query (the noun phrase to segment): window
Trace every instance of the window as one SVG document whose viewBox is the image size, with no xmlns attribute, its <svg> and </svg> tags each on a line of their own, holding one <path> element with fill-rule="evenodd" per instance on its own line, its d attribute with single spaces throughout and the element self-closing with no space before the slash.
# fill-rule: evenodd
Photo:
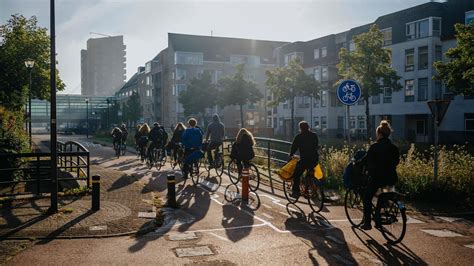
<svg viewBox="0 0 474 266">
<path fill-rule="evenodd" d="M 357 116 L 358 126 L 359 129 L 365 129 L 365 117 L 363 116 Z"/>
<path fill-rule="evenodd" d="M 432 35 L 435 36 L 441 36 L 441 19 L 437 18 L 433 18 L 432 21 Z"/>
<path fill-rule="evenodd" d="M 350 116 L 350 119 L 349 124 L 351 129 L 357 128 L 356 127 L 356 120 L 355 116 Z"/>
<path fill-rule="evenodd" d="M 418 81 L 418 101 L 426 101 L 428 97 L 428 78 L 419 78 Z"/>
<path fill-rule="evenodd" d="M 442 46 L 438 45 L 435 46 L 435 52 L 434 59 L 435 63 L 437 61 L 442 61 Z"/>
<path fill-rule="evenodd" d="M 149 63 L 148 61 L 145 65 L 145 73 L 147 73 L 151 72 L 151 60 Z"/>
<path fill-rule="evenodd" d="M 327 56 L 327 47 L 322 47 L 321 50 L 321 57 L 323 58 Z"/>
<path fill-rule="evenodd" d="M 426 135 L 426 121 L 424 120 L 416 120 L 416 135 Z"/>
<path fill-rule="evenodd" d="M 216 84 L 221 78 L 223 74 L 223 71 L 221 70 L 216 70 L 213 72 L 212 79 L 212 83 Z"/>
<path fill-rule="evenodd" d="M 203 53 L 185 52 L 175 52 L 175 64 L 197 65 L 202 65 L 203 63 Z"/>
<path fill-rule="evenodd" d="M 344 117 L 342 116 L 338 116 L 337 119 L 337 129 L 342 130 L 340 129 L 344 129 Z"/>
<path fill-rule="evenodd" d="M 472 10 L 465 13 L 465 24 L 468 25 L 474 21 L 474 10 Z"/>
<path fill-rule="evenodd" d="M 383 96 L 383 103 L 392 103 L 392 89 L 387 87 L 385 89 L 384 87 Z"/>
<path fill-rule="evenodd" d="M 415 70 L 414 69 L 414 49 L 409 49 L 405 50 L 405 70 L 406 72 Z"/>
<path fill-rule="evenodd" d="M 442 95 L 442 83 L 439 81 L 435 81 L 434 84 L 434 91 L 435 99 L 441 99 Z"/>
<path fill-rule="evenodd" d="M 427 69 L 428 67 L 428 46 L 418 47 L 418 69 Z"/>
<path fill-rule="evenodd" d="M 361 98 L 361 99 L 358 100 L 357 104 L 360 105 L 365 105 L 365 100 Z"/>
<path fill-rule="evenodd" d="M 408 23 L 406 25 L 406 36 L 407 40 L 411 40 L 419 38 L 421 38 L 429 36 L 429 19 L 425 19 L 420 21 Z"/>
<path fill-rule="evenodd" d="M 392 43 L 392 28 L 389 28 L 381 30 L 382 34 L 383 32 L 384 41 L 384 45 L 391 45 Z"/>
<path fill-rule="evenodd" d="M 326 129 L 327 127 L 327 117 L 325 116 L 321 116 L 321 129 Z"/>
<path fill-rule="evenodd" d="M 175 74 L 176 80 L 186 80 L 187 76 L 187 71 L 185 69 L 177 68 L 176 71 L 176 76 Z"/>
<path fill-rule="evenodd" d="M 355 44 L 353 40 L 352 39 L 349 43 L 349 51 L 355 51 L 356 47 L 355 48 Z"/>
<path fill-rule="evenodd" d="M 315 108 L 319 107 L 319 99 L 315 98 L 313 98 L 313 107 Z"/>
<path fill-rule="evenodd" d="M 327 67 L 322 67 L 321 72 L 321 80 L 323 81 L 327 81 L 328 79 L 328 67 L 326 66 Z"/>
<path fill-rule="evenodd" d="M 248 103 L 247 105 L 247 109 L 250 110 L 254 110 L 255 108 L 255 104 L 253 103 Z"/>
<path fill-rule="evenodd" d="M 259 56 L 249 55 L 231 55 L 230 58 L 230 63 L 233 64 L 245 64 L 248 66 L 255 66 L 260 65 L 260 58 Z"/>
<path fill-rule="evenodd" d="M 147 97 L 151 97 L 151 92 L 148 88 L 146 91 L 146 95 Z"/>
<path fill-rule="evenodd" d="M 314 59 L 319 59 L 320 58 L 319 49 L 318 47 L 318 49 L 314 49 Z"/>
<path fill-rule="evenodd" d="M 321 94 L 321 107 L 325 107 L 327 106 L 328 96 L 327 91 L 322 91 Z"/>
<path fill-rule="evenodd" d="M 315 67 L 317 68 L 314 68 L 314 76 L 315 80 L 320 81 L 321 81 L 321 69 L 319 67 Z"/>
<path fill-rule="evenodd" d="M 294 53 L 286 54 L 284 58 L 285 58 L 285 66 L 287 66 L 289 62 L 296 59 L 300 64 L 303 64 L 303 53 L 299 52 L 292 52 Z"/>
<path fill-rule="evenodd" d="M 289 107 L 289 102 L 287 99 L 284 103 L 283 101 L 283 109 L 288 109 Z"/>
<path fill-rule="evenodd" d="M 173 89 L 174 94 L 173 95 L 179 96 L 185 89 L 186 91 L 186 84 L 175 84 L 174 87 L 174 91 Z"/>
<path fill-rule="evenodd" d="M 465 131 L 467 131 L 474 132 L 474 113 L 466 113 L 464 114 L 465 124 Z"/>
<path fill-rule="evenodd" d="M 380 94 L 376 94 L 378 95 L 373 95 L 371 96 L 372 104 L 379 104 L 380 102 Z"/>
<path fill-rule="evenodd" d="M 410 102 L 414 101 L 414 80 L 405 80 L 405 102 Z"/>
<path fill-rule="evenodd" d="M 313 117 L 313 126 L 314 128 L 318 128 L 320 125 L 319 121 L 319 117 L 315 116 L 317 117 Z"/>
</svg>

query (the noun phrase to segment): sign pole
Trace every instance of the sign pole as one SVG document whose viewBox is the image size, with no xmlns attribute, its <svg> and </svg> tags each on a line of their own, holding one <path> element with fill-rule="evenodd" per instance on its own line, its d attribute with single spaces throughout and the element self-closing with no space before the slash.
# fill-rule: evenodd
<svg viewBox="0 0 474 266">
<path fill-rule="evenodd" d="M 49 213 L 57 213 L 58 209 L 58 183 L 57 160 L 57 132 L 56 109 L 56 57 L 55 34 L 55 0 L 50 0 L 50 50 L 50 87 L 51 85 L 50 98 L 51 105 L 50 112 L 50 134 L 51 166 L 51 205 L 49 209 Z"/>
<path fill-rule="evenodd" d="M 434 104 L 434 132 L 434 169 L 433 167 L 434 173 L 433 180 L 433 184 L 437 181 L 438 175 L 438 152 L 439 132 L 439 124 L 438 119 L 439 121 L 438 112 L 438 108 L 437 104 Z"/>
<path fill-rule="evenodd" d="M 350 126 L 350 105 L 346 105 L 346 127 L 347 141 L 349 142 L 351 141 Z"/>
</svg>

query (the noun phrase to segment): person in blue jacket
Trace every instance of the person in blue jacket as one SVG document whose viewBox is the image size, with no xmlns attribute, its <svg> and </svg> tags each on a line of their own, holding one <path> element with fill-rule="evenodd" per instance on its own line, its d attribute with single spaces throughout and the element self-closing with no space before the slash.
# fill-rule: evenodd
<svg viewBox="0 0 474 266">
<path fill-rule="evenodd" d="M 189 127 L 183 132 L 182 139 L 182 143 L 184 147 L 185 151 L 185 161 L 183 169 L 183 177 L 186 179 L 188 176 L 191 165 L 202 156 L 202 151 L 201 151 L 203 135 L 202 130 L 196 127 L 197 123 L 196 119 L 192 118 L 188 120 Z"/>
</svg>

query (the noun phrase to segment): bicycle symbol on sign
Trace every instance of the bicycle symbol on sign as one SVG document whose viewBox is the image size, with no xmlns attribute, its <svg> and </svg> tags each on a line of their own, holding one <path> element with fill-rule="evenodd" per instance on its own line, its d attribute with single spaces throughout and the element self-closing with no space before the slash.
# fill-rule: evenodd
<svg viewBox="0 0 474 266">
<path fill-rule="evenodd" d="M 342 96 L 342 100 L 345 101 L 350 101 L 354 102 L 356 99 L 356 95 L 355 97 L 354 93 L 356 90 L 356 88 L 354 84 L 348 85 L 350 84 L 345 84 L 347 85 L 343 86 L 342 90 L 345 94 Z"/>
</svg>

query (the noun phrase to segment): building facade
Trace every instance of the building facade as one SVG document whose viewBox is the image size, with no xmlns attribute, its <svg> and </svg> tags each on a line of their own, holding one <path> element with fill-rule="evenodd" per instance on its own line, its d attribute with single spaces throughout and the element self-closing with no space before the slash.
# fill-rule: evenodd
<svg viewBox="0 0 474 266">
<path fill-rule="evenodd" d="M 115 94 L 125 82 L 126 76 L 126 53 L 125 51 L 126 47 L 123 42 L 123 36 L 113 36 L 109 37 L 88 39 L 87 44 L 87 49 L 81 50 L 81 94 L 89 96 L 105 96 Z"/>
<path fill-rule="evenodd" d="M 352 38 L 360 33 L 368 31 L 372 24 L 377 24 L 384 35 L 385 48 L 391 50 L 392 66 L 401 78 L 399 82 L 404 87 L 399 91 L 392 91 L 387 88 L 380 88 L 382 93 L 369 98 L 371 125 L 377 125 L 382 118 L 390 120 L 394 128 L 394 138 L 420 142 L 431 142 L 433 134 L 433 119 L 426 101 L 437 99 L 452 99 L 451 104 L 440 128 L 440 140 L 447 142 L 462 142 L 473 139 L 474 127 L 474 95 L 462 95 L 454 96 L 441 82 L 431 79 L 435 74 L 433 63 L 440 60 L 444 60 L 443 55 L 451 47 L 455 46 L 454 23 L 468 23 L 474 16 L 474 1 L 464 0 L 452 0 L 444 3 L 431 2 L 379 17 L 374 23 L 357 27 L 341 33 L 330 35 L 306 42 L 297 42 L 285 45 L 279 49 L 278 66 L 284 66 L 292 58 L 299 58 L 306 72 L 322 82 L 324 89 L 320 94 L 319 98 L 297 97 L 295 107 L 296 121 L 306 120 L 311 122 L 312 127 L 324 137 L 343 138 L 345 128 L 349 128 L 353 137 L 360 137 L 366 134 L 365 105 L 363 99 L 350 108 L 349 125 L 347 125 L 346 108 L 341 105 L 337 98 L 335 85 L 340 78 L 337 73 L 338 53 L 343 46 L 352 52 L 355 48 Z M 273 117 L 276 132 L 280 134 L 289 134 L 290 109 L 288 103 L 283 103 L 273 110 Z"/>
</svg>

